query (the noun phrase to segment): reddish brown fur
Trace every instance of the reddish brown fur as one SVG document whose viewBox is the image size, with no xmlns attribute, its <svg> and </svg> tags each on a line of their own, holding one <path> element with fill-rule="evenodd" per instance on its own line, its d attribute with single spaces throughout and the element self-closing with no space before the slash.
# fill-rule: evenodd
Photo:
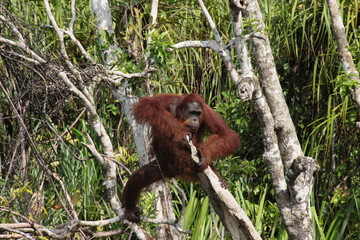
<svg viewBox="0 0 360 240">
<path fill-rule="evenodd" d="M 152 129 L 152 147 L 157 160 L 146 165 L 134 172 L 125 186 L 122 199 L 122 204 L 126 211 L 124 217 L 132 221 L 137 222 L 140 220 L 136 206 L 138 202 L 141 190 L 152 183 L 164 178 L 179 177 L 190 180 L 196 180 L 199 167 L 191 158 L 189 147 L 185 139 L 186 135 L 190 134 L 190 129 L 183 124 L 184 112 L 189 102 L 197 102 L 201 105 L 202 111 L 200 118 L 200 127 L 192 134 L 192 141 L 202 155 L 202 157 L 205 161 L 200 170 L 204 169 L 211 164 L 212 160 L 221 158 L 233 153 L 240 146 L 240 140 L 238 134 L 232 130 L 212 108 L 210 108 L 198 94 L 181 95 L 169 94 L 160 94 L 153 97 L 145 97 L 133 106 L 133 113 L 135 118 L 139 123 L 151 125 Z M 204 143 L 202 136 L 205 130 L 210 132 L 210 136 Z"/>
</svg>

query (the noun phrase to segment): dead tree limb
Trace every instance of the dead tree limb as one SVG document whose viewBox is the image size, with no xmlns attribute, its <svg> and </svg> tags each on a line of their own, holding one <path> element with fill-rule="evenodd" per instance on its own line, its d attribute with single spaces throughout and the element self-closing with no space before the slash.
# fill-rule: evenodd
<svg viewBox="0 0 360 240">
<path fill-rule="evenodd" d="M 198 174 L 202 187 L 207 194 L 211 202 L 212 206 L 216 212 L 220 217 L 220 219 L 225 227 L 229 232 L 234 240 L 241 240 L 245 239 L 250 240 L 260 240 L 261 238 L 250 220 L 243 209 L 239 205 L 236 201 L 232 194 L 226 189 L 222 187 L 218 177 L 211 169 L 212 168 L 208 167 L 203 172 Z M 192 159 L 197 163 L 199 163 L 198 152 L 192 142 L 188 137 L 188 141 L 191 147 L 191 151 Z"/>
</svg>

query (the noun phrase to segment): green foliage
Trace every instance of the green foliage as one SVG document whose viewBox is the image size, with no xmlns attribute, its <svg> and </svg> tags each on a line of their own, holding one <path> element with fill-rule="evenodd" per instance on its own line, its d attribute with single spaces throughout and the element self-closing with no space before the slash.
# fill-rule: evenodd
<svg viewBox="0 0 360 240">
<path fill-rule="evenodd" d="M 198 240 L 205 239 L 203 240 L 212 239 L 222 239 L 219 232 L 223 233 L 224 229 L 221 225 L 220 221 L 218 216 L 215 216 L 213 210 L 208 207 L 210 207 L 209 198 L 207 197 L 199 197 L 197 191 L 194 189 L 191 183 L 189 193 L 189 200 L 187 205 L 185 209 L 184 220 L 184 229 L 191 230 L 191 239 Z"/>
<path fill-rule="evenodd" d="M 359 196 L 359 190 L 355 188 L 353 193 L 351 193 L 347 190 L 341 188 L 337 188 L 335 192 L 333 197 L 330 202 L 326 201 L 322 201 L 319 211 L 317 212 L 313 206 L 311 210 L 315 227 L 315 233 L 316 239 L 326 240 L 349 239 L 360 239 L 360 228 L 359 224 L 360 218 L 360 210 L 359 205 L 360 201 Z"/>
<path fill-rule="evenodd" d="M 165 32 L 160 33 L 156 30 L 153 31 L 146 36 L 152 40 L 146 50 L 145 54 L 148 55 L 149 58 L 153 60 L 155 65 L 159 67 L 160 69 L 165 70 L 167 66 L 167 62 L 169 54 L 169 50 L 173 44 L 173 43 L 168 40 L 168 32 L 164 31 Z"/>
</svg>

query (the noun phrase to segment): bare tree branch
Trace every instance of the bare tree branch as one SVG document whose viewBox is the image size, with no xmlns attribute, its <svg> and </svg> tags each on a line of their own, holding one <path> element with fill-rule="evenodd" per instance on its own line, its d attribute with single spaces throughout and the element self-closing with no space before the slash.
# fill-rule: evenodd
<svg viewBox="0 0 360 240">
<path fill-rule="evenodd" d="M 16 41 L 10 40 L 2 37 L 0 36 L 0 42 L 2 42 L 8 45 L 14 46 L 17 47 L 25 52 L 30 55 L 33 59 L 34 60 L 31 60 L 25 56 L 22 58 L 27 59 L 28 59 L 32 62 L 34 62 L 38 64 L 41 63 L 46 63 L 46 61 L 29 48 L 24 39 L 24 38 L 20 32 L 14 24 L 2 15 L 0 15 L 0 20 L 2 21 L 11 28 L 15 35 L 19 39 Z"/>
<path fill-rule="evenodd" d="M 207 193 L 211 201 L 212 205 L 214 209 L 220 217 L 220 219 L 224 225 L 230 233 L 233 239 L 239 239 L 257 240 L 262 239 L 258 233 L 243 209 L 238 204 L 235 199 L 229 191 L 221 186 L 218 176 L 208 166 L 203 173 L 198 173 L 199 178 L 201 182 L 203 188 Z M 201 162 L 198 156 L 198 152 L 196 148 L 193 144 L 189 136 L 187 140 L 191 147 L 191 155 L 193 160 L 198 164 Z"/>
<path fill-rule="evenodd" d="M 344 26 L 338 4 L 336 0 L 327 0 L 329 8 L 329 12 L 331 17 L 331 27 L 336 41 L 338 46 L 340 59 L 342 63 L 342 67 L 346 74 L 355 82 L 353 89 L 349 90 L 358 109 L 358 112 L 360 112 L 360 82 L 359 73 L 356 68 L 351 53 L 348 48 L 349 48 L 349 44 L 346 37 L 345 27 Z M 357 122 L 357 125 L 360 129 L 360 122 Z"/>
<path fill-rule="evenodd" d="M 43 226 L 39 224 L 29 221 L 25 223 L 24 222 L 16 223 L 10 223 L 0 224 L 0 229 L 10 232 L 16 233 L 29 239 L 34 239 L 31 235 L 22 231 L 22 229 L 27 229 L 27 232 L 33 233 L 31 232 L 37 231 L 41 234 L 47 235 L 55 239 L 63 239 L 67 237 L 70 233 L 79 231 L 78 227 L 96 227 L 109 225 L 121 221 L 121 218 L 119 216 L 112 218 L 103 220 L 93 221 L 72 220 L 66 223 L 59 225 L 54 228 L 50 229 Z M 96 237 L 101 237 L 107 235 L 112 235 L 120 233 L 124 231 L 121 228 L 121 232 L 102 232 L 92 233 L 90 234 Z M 5 208 L 0 208 L 3 211 L 8 211 L 10 210 Z M 7 238 L 5 234 L 0 238 Z M 17 213 L 10 211 L 13 215 Z M 12 236 L 16 238 L 16 236 Z"/>
<path fill-rule="evenodd" d="M 76 10 L 75 8 L 76 0 L 71 0 L 71 21 L 69 23 L 69 30 L 72 35 L 74 33 L 73 28 L 74 30 L 74 25 L 76 18 Z"/>
<path fill-rule="evenodd" d="M 305 157 L 296 134 L 295 128 L 283 95 L 269 41 L 267 35 L 263 32 L 265 27 L 259 5 L 257 1 L 249 1 L 229 0 L 233 13 L 240 14 L 248 20 L 258 22 L 253 27 L 252 31 L 257 33 L 250 36 L 249 41 L 252 46 L 255 60 L 259 68 L 261 86 L 264 91 L 265 98 L 261 97 L 255 101 L 255 109 L 257 110 L 264 133 L 264 141 L 265 149 L 264 158 L 269 168 L 276 195 L 276 199 L 281 212 L 283 221 L 289 235 L 293 239 L 312 239 L 312 228 L 310 212 L 310 195 L 313 182 L 313 173 L 317 170 L 317 165 L 314 159 L 309 157 Z M 234 26 L 241 27 L 240 22 Z M 294 171 L 299 174 L 293 174 Z"/>
<path fill-rule="evenodd" d="M 6 231 L 16 233 L 20 235 L 19 238 L 21 237 L 25 237 L 27 239 L 35 240 L 35 238 L 31 237 L 29 234 L 22 232 L 21 231 L 9 228 L 0 226 L 0 229 L 2 229 Z M 9 235 L 8 234 L 8 238 L 6 235 L 1 236 L 0 234 L 0 236 L 2 239 L 9 238 L 9 239 L 13 237 L 11 236 L 18 238 L 15 236 L 17 235 L 13 236 L 13 234 Z"/>
<path fill-rule="evenodd" d="M 65 61 L 70 68 L 73 68 L 73 65 L 69 59 L 69 58 L 67 54 L 64 41 L 64 37 L 63 33 L 58 26 L 58 25 L 52 13 L 50 5 L 48 0 L 43 0 L 44 3 L 47 15 L 51 23 L 58 38 L 59 43 L 60 47 L 60 51 L 65 60 Z"/>
<path fill-rule="evenodd" d="M 204 4 L 202 0 L 198 0 L 198 2 L 202 10 L 204 15 L 207 20 L 214 35 L 215 40 L 220 44 L 222 44 L 222 42 L 220 34 L 216 27 L 216 26 L 211 16 L 207 10 L 207 9 Z"/>
<path fill-rule="evenodd" d="M 95 64 L 95 62 L 88 52 L 85 49 L 78 39 L 76 38 L 72 31 L 68 31 L 63 29 L 59 29 L 63 32 L 67 34 L 79 49 L 80 51 L 83 55 L 90 63 Z"/>
<path fill-rule="evenodd" d="M 118 87 L 120 87 L 124 84 L 122 80 L 124 79 L 143 78 L 148 78 L 150 73 L 156 71 L 157 71 L 157 69 L 151 68 L 146 68 L 143 72 L 137 73 L 132 73 L 130 74 L 124 73 L 118 70 L 105 70 L 105 73 L 111 76 L 112 77 L 105 77 L 103 78 L 110 82 L 113 86 Z"/>
</svg>

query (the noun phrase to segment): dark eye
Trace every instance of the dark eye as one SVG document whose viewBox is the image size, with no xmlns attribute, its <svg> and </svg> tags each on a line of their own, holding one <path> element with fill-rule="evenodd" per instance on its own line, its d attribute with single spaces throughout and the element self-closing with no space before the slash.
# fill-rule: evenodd
<svg viewBox="0 0 360 240">
<path fill-rule="evenodd" d="M 200 116 L 201 114 L 201 112 L 196 111 L 192 111 L 191 114 L 196 116 Z"/>
</svg>

